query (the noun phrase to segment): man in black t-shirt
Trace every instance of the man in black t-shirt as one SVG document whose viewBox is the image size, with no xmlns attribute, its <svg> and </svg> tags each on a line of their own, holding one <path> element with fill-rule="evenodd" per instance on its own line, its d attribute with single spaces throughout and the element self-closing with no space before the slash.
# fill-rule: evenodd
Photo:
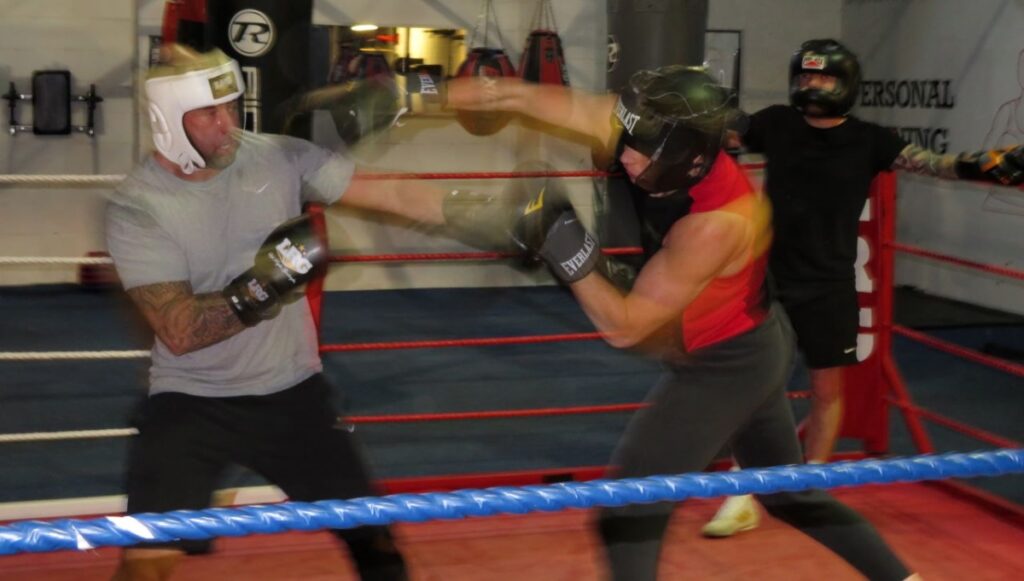
<svg viewBox="0 0 1024 581">
<path fill-rule="evenodd" d="M 881 171 L 900 169 L 947 179 L 979 179 L 1010 185 L 1024 182 L 1024 147 L 947 156 L 907 143 L 892 131 L 849 115 L 857 96 L 861 73 L 856 56 L 835 39 L 807 40 L 792 57 L 790 67 L 790 105 L 772 105 L 744 119 L 729 143 L 766 156 L 765 188 L 773 204 L 775 237 L 770 256 L 770 271 L 776 285 L 777 297 L 792 322 L 809 373 L 813 396 L 811 410 L 805 421 L 805 455 L 809 463 L 828 461 L 837 439 L 843 414 L 843 367 L 857 364 L 858 305 L 854 269 L 857 252 L 858 225 L 873 178 Z M 756 527 L 760 516 L 750 497 L 731 497 L 702 531 L 707 536 L 720 537 Z"/>
</svg>

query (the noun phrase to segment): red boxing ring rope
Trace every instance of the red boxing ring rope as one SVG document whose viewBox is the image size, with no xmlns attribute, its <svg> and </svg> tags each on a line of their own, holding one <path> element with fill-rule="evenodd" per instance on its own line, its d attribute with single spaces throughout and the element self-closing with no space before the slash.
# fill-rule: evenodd
<svg viewBox="0 0 1024 581">
<path fill-rule="evenodd" d="M 969 437 L 994 446 L 1006 448 L 1017 448 L 1024 445 L 1020 442 L 1005 438 L 984 430 L 970 426 L 929 410 L 911 404 L 900 402 L 892 398 L 886 398 L 889 402 L 901 408 L 904 412 L 922 417 L 939 425 Z"/>
<path fill-rule="evenodd" d="M 355 175 L 353 179 L 360 180 L 376 181 L 383 180 L 467 180 L 516 179 L 545 177 L 568 178 L 584 177 L 603 178 L 613 176 L 609 172 L 593 170 L 580 170 L 576 171 L 491 172 L 484 171 L 478 172 L 430 172 L 408 173 L 362 173 Z"/>
<path fill-rule="evenodd" d="M 389 342 L 338 344 L 331 344 L 321 345 L 320 353 L 386 350 L 455 347 L 533 344 L 582 340 L 593 340 L 602 338 L 599 332 L 589 332 L 587 333 L 578 333 L 543 335 L 483 338 L 474 338 L 443 340 L 432 340 Z"/>
<path fill-rule="evenodd" d="M 892 332 L 918 342 L 927 346 L 964 359 L 990 367 L 1020 377 L 1024 377 L 1024 365 L 1019 364 L 983 354 L 927 335 L 901 326 L 892 326 Z"/>
<path fill-rule="evenodd" d="M 539 408 L 515 410 L 503 410 L 418 414 L 393 414 L 370 416 L 355 416 L 346 418 L 347 422 L 355 424 L 390 423 L 403 423 L 468 420 L 499 419 L 533 417 L 544 417 L 570 415 L 581 415 L 615 413 L 634 411 L 647 406 L 642 403 L 625 403 L 604 405 L 551 408 Z"/>
<path fill-rule="evenodd" d="M 1024 271 L 981 263 L 961 258 L 949 256 L 936 252 L 905 244 L 893 242 L 887 245 L 894 250 L 939 261 L 969 268 L 997 275 L 1024 281 Z"/>
<path fill-rule="evenodd" d="M 364 255 L 333 255 L 327 258 L 330 263 L 371 263 L 394 262 L 427 262 L 450 261 L 480 261 L 497 260 L 518 257 L 520 253 L 508 252 L 469 251 L 471 252 L 411 253 Z M 619 256 L 638 255 L 643 252 L 639 247 L 603 248 L 602 253 L 609 256 Z"/>
</svg>

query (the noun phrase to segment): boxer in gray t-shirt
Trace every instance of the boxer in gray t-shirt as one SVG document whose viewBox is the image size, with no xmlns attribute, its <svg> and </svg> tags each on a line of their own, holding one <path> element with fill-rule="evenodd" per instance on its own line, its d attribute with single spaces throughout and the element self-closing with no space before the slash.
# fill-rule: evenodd
<svg viewBox="0 0 1024 581">
<path fill-rule="evenodd" d="M 337 427 L 337 411 L 331 407 L 330 386 L 322 375 L 312 314 L 300 290 L 326 260 L 326 249 L 301 211 L 304 202 L 335 203 L 396 214 L 422 224 L 444 224 L 440 193 L 409 182 L 351 181 L 356 168 L 351 160 L 301 140 L 282 136 L 260 136 L 240 131 L 237 102 L 245 90 L 238 63 L 216 50 L 203 56 L 176 46 L 169 64 L 152 68 L 146 80 L 146 92 L 156 151 L 119 185 L 107 209 L 107 244 L 126 291 L 155 331 L 149 394 L 135 419 L 140 434 L 131 442 L 127 479 L 129 513 L 205 508 L 220 476 L 231 463 L 249 467 L 280 487 L 292 500 L 310 501 L 373 495 L 370 476 L 353 433 Z M 406 579 L 405 565 L 386 527 L 365 527 L 334 533 L 346 543 L 362 578 Z M 127 548 L 114 579 L 166 579 L 184 552 L 203 548 L 183 541 Z M 360 103 L 349 100 L 343 106 L 358 109 Z"/>
<path fill-rule="evenodd" d="M 301 140 L 282 136 L 264 136 L 245 133 L 239 141 L 235 162 L 207 181 L 187 181 L 167 172 L 154 157 L 145 161 L 118 187 L 107 214 L 107 242 L 122 281 L 128 290 L 171 281 L 187 281 L 194 294 L 217 293 L 250 265 L 260 244 L 277 225 L 300 214 L 303 202 L 334 203 L 350 181 L 354 168 L 353 162 Z M 150 393 L 177 392 L 213 397 L 267 394 L 285 389 L 322 370 L 313 321 L 307 301 L 296 301 L 284 306 L 278 316 L 223 340 L 188 353 L 176 354 L 158 335 L 152 353 Z"/>
</svg>

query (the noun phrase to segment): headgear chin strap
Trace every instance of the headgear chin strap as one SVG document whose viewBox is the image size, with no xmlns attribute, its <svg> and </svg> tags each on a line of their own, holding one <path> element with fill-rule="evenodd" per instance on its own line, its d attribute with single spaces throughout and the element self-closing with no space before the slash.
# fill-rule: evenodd
<svg viewBox="0 0 1024 581">
<path fill-rule="evenodd" d="M 149 78 L 144 84 L 149 102 L 148 108 L 155 148 L 165 157 L 180 167 L 185 174 L 191 174 L 198 168 L 207 167 L 204 158 L 193 146 L 186 133 L 183 124 L 184 114 L 195 109 L 222 104 L 238 99 L 244 93 L 244 83 L 238 63 L 217 50 L 213 57 L 221 62 L 205 68 Z"/>
<path fill-rule="evenodd" d="M 725 90 L 701 69 L 692 67 L 670 66 L 652 71 L 641 71 L 633 75 L 627 87 L 619 96 L 613 121 L 621 131 L 619 147 L 627 146 L 649 158 L 651 162 L 647 169 L 636 178 L 635 184 L 651 193 L 669 192 L 690 187 L 700 181 L 709 171 L 721 147 L 724 131 L 728 100 Z"/>
</svg>

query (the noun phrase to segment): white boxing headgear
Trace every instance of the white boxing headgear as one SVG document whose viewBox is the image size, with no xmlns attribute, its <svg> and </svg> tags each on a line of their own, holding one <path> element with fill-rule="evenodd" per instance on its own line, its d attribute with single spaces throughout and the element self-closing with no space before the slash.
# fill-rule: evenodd
<svg viewBox="0 0 1024 581">
<path fill-rule="evenodd" d="M 192 145 L 183 126 L 183 117 L 188 111 L 221 104 L 238 99 L 244 93 L 244 83 L 238 63 L 216 48 L 208 54 L 192 56 L 190 63 L 153 67 L 145 83 L 149 114 L 155 147 L 166 158 L 180 167 L 186 175 L 206 166 L 204 158 Z"/>
</svg>

